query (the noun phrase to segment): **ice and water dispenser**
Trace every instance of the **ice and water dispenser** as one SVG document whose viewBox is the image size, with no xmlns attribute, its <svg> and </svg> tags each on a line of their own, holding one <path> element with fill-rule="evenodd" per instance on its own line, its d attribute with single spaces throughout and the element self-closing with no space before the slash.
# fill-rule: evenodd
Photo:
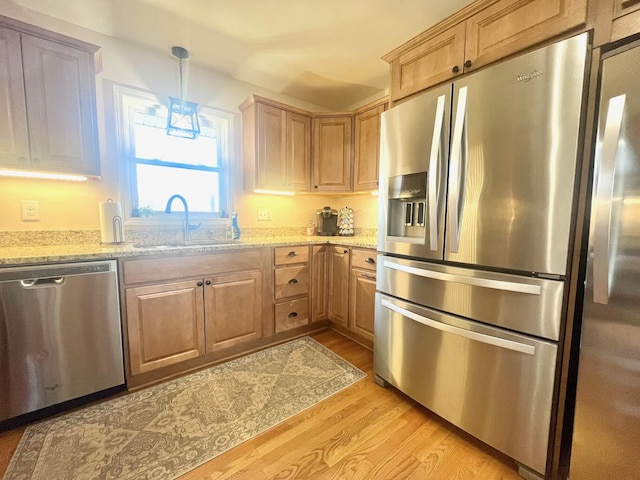
<svg viewBox="0 0 640 480">
<path fill-rule="evenodd" d="M 427 171 L 390 177 L 388 191 L 388 206 L 387 235 L 397 237 L 411 237 L 424 238 L 426 226 L 427 188 Z"/>
</svg>

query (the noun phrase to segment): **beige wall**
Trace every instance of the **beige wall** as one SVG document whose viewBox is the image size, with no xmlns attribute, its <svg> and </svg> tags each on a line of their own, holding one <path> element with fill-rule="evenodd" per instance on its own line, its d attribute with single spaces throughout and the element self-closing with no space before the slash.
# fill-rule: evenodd
<svg viewBox="0 0 640 480">
<path fill-rule="evenodd" d="M 78 184 L 69 182 L 0 178 L 0 231 L 59 230 L 90 230 L 99 228 L 98 202 L 108 199 L 121 200 L 120 178 L 115 150 L 113 114 L 110 109 L 113 97 L 110 86 L 117 83 L 154 92 L 161 98 L 177 94 L 177 62 L 167 49 L 166 54 L 161 54 L 68 24 L 9 3 L 2 11 L 4 15 L 101 46 L 103 70 L 96 78 L 98 117 L 102 178 Z M 236 207 L 243 225 L 272 227 L 305 226 L 316 210 L 326 204 L 335 207 L 357 205 L 356 213 L 361 212 L 359 227 L 374 228 L 377 199 L 369 195 L 339 198 L 298 195 L 294 197 L 270 197 L 252 194 L 244 195 L 237 187 Z M 188 65 L 187 97 L 197 103 L 223 109 L 234 113 L 235 147 L 235 165 L 241 165 L 239 104 L 252 92 L 312 111 L 327 111 L 322 106 L 314 105 L 266 90 L 199 67 L 195 63 Z M 41 219 L 38 223 L 21 221 L 21 200 L 39 200 Z M 273 220 L 269 222 L 257 222 L 257 207 L 271 208 Z M 240 185 L 239 177 L 242 173 L 237 170 L 235 185 Z"/>
</svg>

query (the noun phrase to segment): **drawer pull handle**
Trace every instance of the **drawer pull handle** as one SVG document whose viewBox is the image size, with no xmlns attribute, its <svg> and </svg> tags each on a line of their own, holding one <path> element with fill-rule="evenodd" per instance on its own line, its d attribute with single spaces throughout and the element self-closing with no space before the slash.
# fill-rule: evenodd
<svg viewBox="0 0 640 480">
<path fill-rule="evenodd" d="M 290 318 L 294 318 L 298 316 L 297 312 L 292 312 L 288 314 L 289 319 Z"/>
<path fill-rule="evenodd" d="M 365 260 L 366 264 L 367 263 L 375 264 L 375 260 L 373 258 L 369 257 L 368 256 Z"/>
<path fill-rule="evenodd" d="M 297 256 L 297 252 L 293 251 L 290 251 L 288 254 L 289 257 L 292 257 Z"/>
<path fill-rule="evenodd" d="M 298 280 L 294 278 L 294 279 L 289 280 L 288 283 L 288 284 L 293 285 L 298 283 Z"/>
<path fill-rule="evenodd" d="M 376 276 L 375 275 L 367 274 L 362 274 L 362 277 L 366 279 L 372 280 L 376 280 Z"/>
</svg>

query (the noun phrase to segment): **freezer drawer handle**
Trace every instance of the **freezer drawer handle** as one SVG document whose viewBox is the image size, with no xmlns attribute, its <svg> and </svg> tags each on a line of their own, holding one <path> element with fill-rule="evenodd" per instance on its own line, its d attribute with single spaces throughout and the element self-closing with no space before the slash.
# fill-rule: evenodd
<svg viewBox="0 0 640 480">
<path fill-rule="evenodd" d="M 436 110 L 430 156 L 428 178 L 428 202 L 429 224 L 429 234 L 430 250 L 437 251 L 439 234 L 438 229 L 439 222 L 437 217 L 438 211 L 438 200 L 440 192 L 438 191 L 439 179 L 441 174 L 439 166 L 440 165 L 439 158 L 442 151 L 443 143 L 443 128 L 445 108 L 445 95 L 440 95 L 437 100 Z"/>
<path fill-rule="evenodd" d="M 466 142 L 464 136 L 466 117 L 467 91 L 468 87 L 460 87 L 458 94 L 458 101 L 454 126 L 451 151 L 449 183 L 449 203 L 448 207 L 450 223 L 451 235 L 450 251 L 453 253 L 458 253 L 460 238 L 460 225 L 462 213 L 461 204 L 465 193 L 461 190 L 461 184 L 464 185 L 464 181 L 461 178 L 462 157 L 464 156 L 466 165 Z"/>
<path fill-rule="evenodd" d="M 453 282 L 463 284 L 512 292 L 539 295 L 541 294 L 541 287 L 538 285 L 525 284 L 482 278 L 471 277 L 427 270 L 400 264 L 385 260 L 382 264 L 386 267 L 407 273 L 432 279 Z"/>
<path fill-rule="evenodd" d="M 441 331 L 454 334 L 471 340 L 480 342 L 515 351 L 529 355 L 535 355 L 535 347 L 533 346 L 476 332 L 453 326 L 428 318 L 405 309 L 386 300 L 382 300 L 382 305 L 387 308 L 408 318 L 424 325 Z"/>
<path fill-rule="evenodd" d="M 604 128 L 604 132 L 599 163 L 597 158 L 595 163 L 600 165 L 595 193 L 595 212 L 593 242 L 593 302 L 607 305 L 609 298 L 609 263 L 610 227 L 617 151 L 620 137 L 621 126 L 623 118 L 626 96 L 623 94 L 610 99 Z"/>
</svg>

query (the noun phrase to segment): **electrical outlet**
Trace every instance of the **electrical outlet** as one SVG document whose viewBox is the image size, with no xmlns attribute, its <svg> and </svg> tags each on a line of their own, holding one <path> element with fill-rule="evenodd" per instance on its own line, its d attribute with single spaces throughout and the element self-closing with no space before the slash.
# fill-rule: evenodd
<svg viewBox="0 0 640 480">
<path fill-rule="evenodd" d="M 272 219 L 271 211 L 270 209 L 262 208 L 258 208 L 257 211 L 257 220 L 260 221 L 271 221 Z"/>
<path fill-rule="evenodd" d="M 33 200 L 21 200 L 22 221 L 40 221 L 39 201 Z"/>
</svg>

